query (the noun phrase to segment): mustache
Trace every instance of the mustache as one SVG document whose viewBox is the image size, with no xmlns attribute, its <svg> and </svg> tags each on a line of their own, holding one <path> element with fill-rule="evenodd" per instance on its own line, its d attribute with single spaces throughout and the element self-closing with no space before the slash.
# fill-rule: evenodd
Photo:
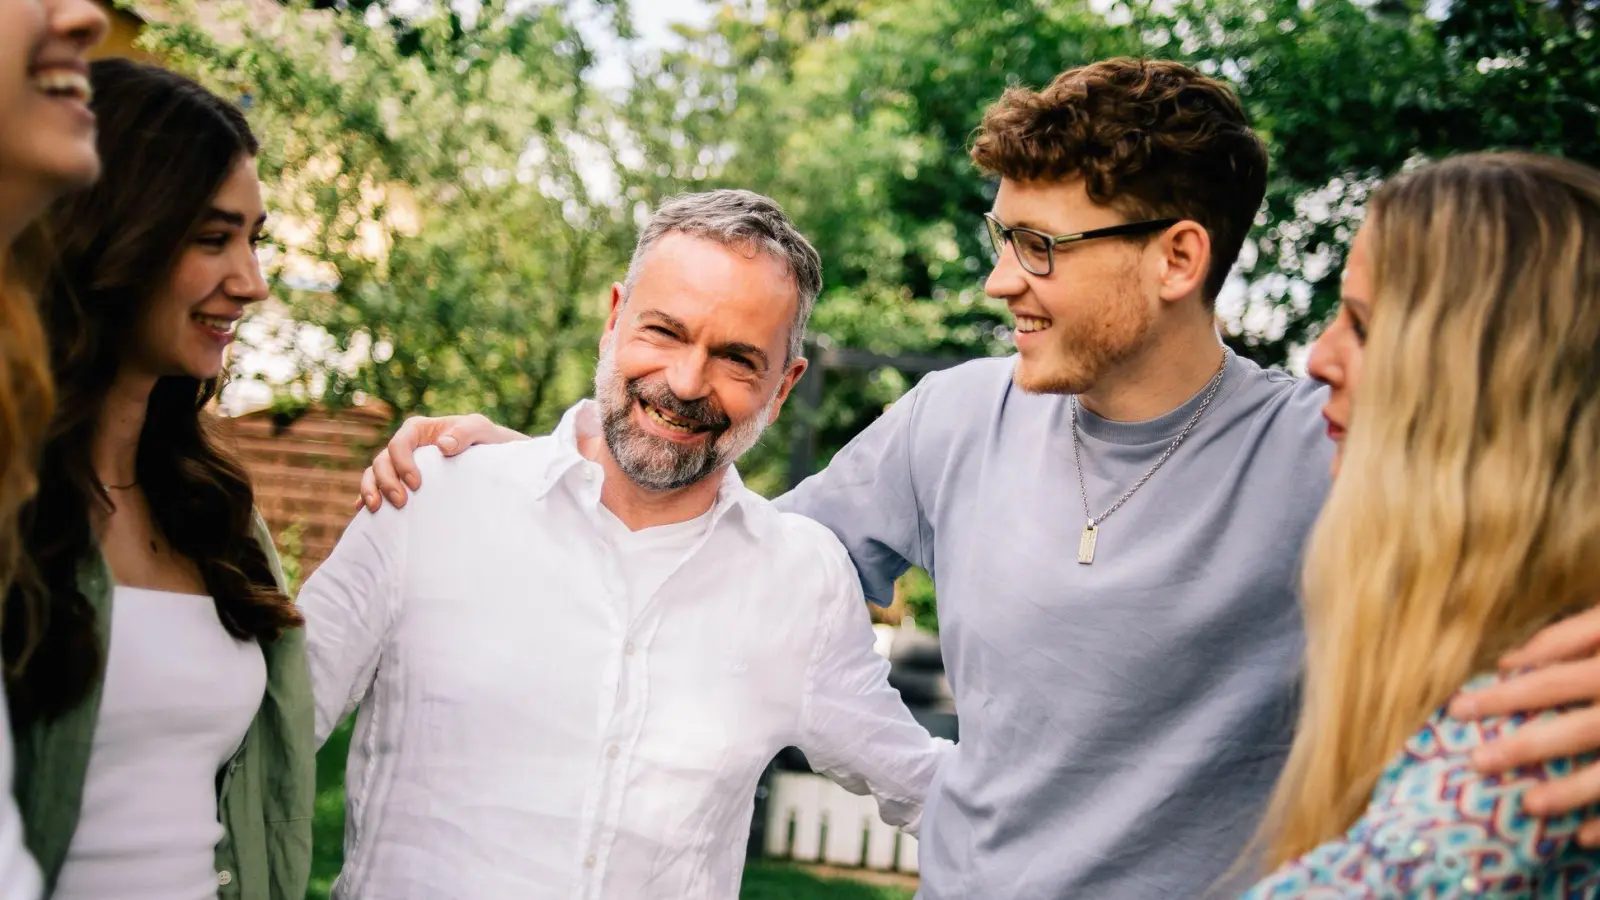
<svg viewBox="0 0 1600 900">
<path fill-rule="evenodd" d="M 631 402 L 642 400 L 670 413 L 713 431 L 722 431 L 731 426 L 731 421 L 719 405 L 707 398 L 692 400 L 684 400 L 675 395 L 663 381 L 636 379 L 626 383 L 626 392 Z"/>
</svg>

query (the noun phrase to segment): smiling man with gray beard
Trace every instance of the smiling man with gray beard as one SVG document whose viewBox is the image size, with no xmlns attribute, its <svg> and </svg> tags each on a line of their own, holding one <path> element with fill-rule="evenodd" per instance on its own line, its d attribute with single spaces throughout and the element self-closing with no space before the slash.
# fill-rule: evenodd
<svg viewBox="0 0 1600 900">
<path fill-rule="evenodd" d="M 346 862 L 333 896 L 390 900 L 577 898 L 733 900 L 738 893 L 755 789 L 764 765 L 784 746 L 799 745 L 812 765 L 855 792 L 875 794 L 884 820 L 915 832 L 926 791 L 947 745 L 928 736 L 887 683 L 888 663 L 876 654 L 860 583 L 843 546 L 825 526 L 778 509 L 742 485 L 733 465 L 774 419 L 804 368 L 800 340 L 821 282 L 818 255 L 772 201 L 747 191 L 680 196 L 662 207 L 642 234 L 624 282 L 613 286 L 592 399 L 570 408 L 553 434 L 444 461 L 435 450 L 418 457 L 429 486 L 403 508 L 360 513 L 301 593 L 316 698 L 319 741 L 359 706 L 347 770 Z"/>
</svg>

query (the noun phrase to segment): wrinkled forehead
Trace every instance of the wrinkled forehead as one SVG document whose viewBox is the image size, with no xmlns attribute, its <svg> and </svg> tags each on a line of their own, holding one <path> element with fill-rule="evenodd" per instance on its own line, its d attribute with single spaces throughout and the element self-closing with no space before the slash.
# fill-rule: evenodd
<svg viewBox="0 0 1600 900">
<path fill-rule="evenodd" d="M 696 331 L 723 340 L 736 340 L 764 347 L 786 347 L 789 328 L 798 311 L 799 297 L 797 284 L 785 261 L 752 244 L 727 246 L 715 240 L 672 232 L 650 247 L 640 259 L 628 304 L 632 317 L 668 316 Z"/>
</svg>

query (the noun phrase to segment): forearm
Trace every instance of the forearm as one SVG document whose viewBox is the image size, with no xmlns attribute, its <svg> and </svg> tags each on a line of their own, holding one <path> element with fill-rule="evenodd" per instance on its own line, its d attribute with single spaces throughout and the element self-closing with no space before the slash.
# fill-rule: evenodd
<svg viewBox="0 0 1600 900">
<path fill-rule="evenodd" d="M 871 794 L 877 799 L 883 820 L 915 832 L 927 794 L 943 759 L 955 745 L 933 737 L 912 715 L 895 688 L 889 684 L 890 663 L 876 651 L 872 624 L 853 578 L 843 588 L 845 594 L 824 630 L 809 676 L 800 746 L 815 769 L 856 794 Z"/>
<path fill-rule="evenodd" d="M 332 554 L 306 583 L 300 594 L 299 606 L 306 619 L 307 654 L 316 713 L 315 732 L 319 746 L 365 695 L 375 674 L 391 611 L 391 575 L 384 530 L 373 526 L 374 514 L 362 512 L 349 527 Z M 399 510 L 384 510 L 379 516 L 401 516 Z"/>
</svg>

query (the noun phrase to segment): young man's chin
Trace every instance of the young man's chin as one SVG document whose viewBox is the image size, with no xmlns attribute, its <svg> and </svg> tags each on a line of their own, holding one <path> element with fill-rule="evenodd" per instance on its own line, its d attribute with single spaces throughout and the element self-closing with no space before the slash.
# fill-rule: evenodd
<svg viewBox="0 0 1600 900">
<path fill-rule="evenodd" d="M 1067 395 L 1081 393 L 1088 388 L 1081 373 L 1059 360 L 1035 361 L 1019 356 L 1013 375 L 1013 383 L 1026 393 L 1037 394 Z"/>
</svg>

